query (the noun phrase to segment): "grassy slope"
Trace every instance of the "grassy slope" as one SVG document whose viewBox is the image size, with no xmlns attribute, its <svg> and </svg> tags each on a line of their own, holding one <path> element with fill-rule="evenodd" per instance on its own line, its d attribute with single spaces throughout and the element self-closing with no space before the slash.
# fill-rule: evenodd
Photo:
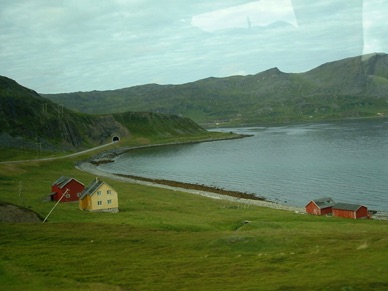
<svg viewBox="0 0 388 291">
<path fill-rule="evenodd" d="M 254 75 L 219 78 L 208 78 L 179 85 L 164 85 L 150 84 L 109 91 L 80 92 L 59 94 L 48 94 L 44 96 L 58 103 L 81 112 L 98 113 L 109 113 L 127 111 L 145 111 L 160 112 L 176 114 L 191 118 L 196 122 L 211 127 L 216 123 L 228 125 L 267 123 L 286 123 L 298 121 L 316 121 L 334 119 L 370 117 L 376 117 L 378 113 L 388 114 L 387 92 L 388 88 L 388 54 L 372 54 L 364 57 L 355 57 L 324 64 L 314 69 L 304 73 L 284 73 L 275 68 Z"/>
<path fill-rule="evenodd" d="M 116 214 L 81 212 L 76 204 L 60 204 L 46 224 L 0 224 L 0 287 L 9 290 L 50 290 L 55 289 L 70 290 L 112 290 L 119 287 L 132 290 L 260 290 L 299 289 L 322 290 L 378 290 L 387 289 L 388 253 L 387 222 L 366 220 L 357 221 L 337 218 L 316 217 L 204 198 L 181 192 L 130 184 L 104 179 L 118 191 L 120 199 L 120 212 Z M 54 203 L 39 201 L 41 197 L 49 192 L 51 183 L 60 175 L 73 176 L 86 184 L 94 177 L 74 168 L 75 159 L 8 165 L 0 165 L 0 199 L 32 208 L 43 216 L 49 212 Z M 22 184 L 22 200 L 18 195 Z"/>
<path fill-rule="evenodd" d="M 40 96 L 34 91 L 20 85 L 12 79 L 0 76 L 0 148 L 8 148 L 21 149 L 27 157 L 41 155 L 40 151 L 50 151 L 58 153 L 65 151 L 74 151 L 99 145 L 110 142 L 113 136 L 135 139 L 139 137 L 148 138 L 149 142 L 172 139 L 185 139 L 207 134 L 205 130 L 191 120 L 173 115 L 145 112 L 125 112 L 106 115 L 93 115 L 75 112 L 55 104 L 49 100 Z M 19 155 L 16 151 L 12 153 L 8 150 L 6 155 Z M 0 159 L 5 155 L 0 153 Z"/>
</svg>

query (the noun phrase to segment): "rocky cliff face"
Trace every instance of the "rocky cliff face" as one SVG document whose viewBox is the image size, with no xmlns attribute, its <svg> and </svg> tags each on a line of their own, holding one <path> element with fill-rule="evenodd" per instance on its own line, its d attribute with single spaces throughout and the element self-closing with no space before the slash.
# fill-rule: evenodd
<svg viewBox="0 0 388 291">
<path fill-rule="evenodd" d="M 92 126 L 86 130 L 88 138 L 96 141 L 101 144 L 113 139 L 112 138 L 113 136 L 117 136 L 124 137 L 129 135 L 130 133 L 128 129 L 114 119 L 113 115 L 105 115 L 103 116 L 98 116 L 92 120 Z"/>
<path fill-rule="evenodd" d="M 5 77 L 0 77 L 0 147 L 8 147 L 56 151 L 79 149 L 98 145 L 112 141 L 113 136 L 125 137 L 134 132 L 142 134 L 153 133 L 167 134 L 182 133 L 191 133 L 203 131 L 203 129 L 190 120 L 185 119 L 174 116 L 161 115 L 153 113 L 124 113 L 117 115 L 112 114 L 98 115 L 83 114 L 72 111 L 47 99 L 42 97 L 34 91 L 21 86 L 14 81 Z"/>
<path fill-rule="evenodd" d="M 108 142 L 114 132 L 123 136 L 128 134 L 124 127 L 115 121 L 112 115 L 104 116 L 96 116 L 80 114 L 74 112 L 43 98 L 35 92 L 21 86 L 14 81 L 4 77 L 0 77 L 0 146 L 19 147 L 44 150 L 56 150 L 71 149 Z"/>
</svg>

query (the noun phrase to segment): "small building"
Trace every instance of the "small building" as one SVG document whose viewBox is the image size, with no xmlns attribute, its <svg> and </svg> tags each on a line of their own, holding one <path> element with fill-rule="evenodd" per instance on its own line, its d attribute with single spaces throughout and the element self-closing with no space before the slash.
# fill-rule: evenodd
<svg viewBox="0 0 388 291">
<path fill-rule="evenodd" d="M 331 214 L 332 212 L 332 208 L 335 204 L 334 200 L 333 199 L 329 197 L 325 197 L 325 198 L 316 199 L 309 202 L 305 207 L 307 213 L 309 214 L 318 215 L 322 215 Z"/>
<path fill-rule="evenodd" d="M 356 204 L 342 203 L 338 203 L 333 206 L 332 211 L 333 216 L 340 217 L 356 219 L 363 218 L 367 218 L 369 215 L 367 207 L 360 205 Z"/>
<path fill-rule="evenodd" d="M 84 190 L 81 194 L 79 201 L 79 206 L 81 210 L 88 210 L 94 212 L 118 212 L 118 194 L 113 188 L 103 181 L 97 178 L 95 178 Z"/>
<path fill-rule="evenodd" d="M 56 201 L 60 200 L 62 202 L 67 202 L 78 201 L 82 191 L 84 190 L 85 186 L 84 184 L 73 178 L 64 176 L 60 176 L 56 181 L 55 180 L 51 186 L 51 190 L 52 192 L 50 193 L 51 201 Z M 66 193 L 62 199 L 61 198 L 65 192 L 67 192 Z"/>
</svg>

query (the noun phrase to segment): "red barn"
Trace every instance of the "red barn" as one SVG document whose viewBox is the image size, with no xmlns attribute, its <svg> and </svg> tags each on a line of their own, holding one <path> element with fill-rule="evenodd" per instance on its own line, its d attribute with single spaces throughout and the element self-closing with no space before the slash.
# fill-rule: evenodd
<svg viewBox="0 0 388 291">
<path fill-rule="evenodd" d="M 333 216 L 348 218 L 356 219 L 360 218 L 364 218 L 368 217 L 368 212 L 367 207 L 361 205 L 345 203 L 337 203 L 333 208 L 332 210 Z"/>
<path fill-rule="evenodd" d="M 62 196 L 65 192 L 67 189 L 67 192 L 63 198 L 62 198 L 61 202 L 65 202 L 78 201 L 79 199 L 80 194 L 84 189 L 85 188 L 84 184 L 73 178 L 68 177 L 64 176 L 62 176 L 56 180 L 51 186 L 51 189 L 52 193 L 50 194 L 52 202 L 53 201 L 58 201 Z"/>
<path fill-rule="evenodd" d="M 332 208 L 335 204 L 335 203 L 332 198 L 328 197 L 317 199 L 316 199 L 309 202 L 305 207 L 307 213 L 315 215 L 324 215 L 332 213 Z"/>
</svg>

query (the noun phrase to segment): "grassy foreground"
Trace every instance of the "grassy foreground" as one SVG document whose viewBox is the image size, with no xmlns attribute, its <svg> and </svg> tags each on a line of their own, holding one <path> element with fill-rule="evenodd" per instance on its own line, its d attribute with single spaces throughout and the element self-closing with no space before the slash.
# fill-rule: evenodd
<svg viewBox="0 0 388 291">
<path fill-rule="evenodd" d="M 78 204 L 60 204 L 45 224 L 14 224 L 0 223 L 0 290 L 388 290 L 388 225 L 387 221 L 357 220 L 309 216 L 290 212 L 211 199 L 181 192 L 103 179 L 118 191 L 120 212 L 116 214 L 83 212 L 78 209 Z M 55 203 L 41 202 L 41 198 L 49 193 L 51 183 L 61 175 L 73 176 L 86 185 L 94 176 L 74 169 L 74 163 L 85 156 L 54 161 L 11 164 L 0 164 L 0 200 L 26 206 L 45 217 Z"/>
</svg>

